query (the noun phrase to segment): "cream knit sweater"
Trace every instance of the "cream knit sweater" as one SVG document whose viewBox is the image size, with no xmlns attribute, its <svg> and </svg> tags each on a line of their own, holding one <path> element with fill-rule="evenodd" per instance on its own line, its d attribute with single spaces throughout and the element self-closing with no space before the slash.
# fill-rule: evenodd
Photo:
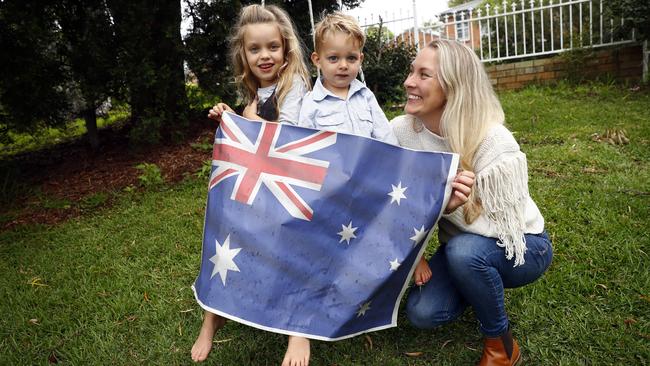
<svg viewBox="0 0 650 366">
<path fill-rule="evenodd" d="M 465 223 L 462 206 L 450 214 L 443 216 L 439 223 L 439 236 L 441 242 L 446 242 L 452 237 L 462 232 L 467 232 L 497 239 L 497 244 L 505 249 L 507 259 L 515 258 L 514 267 L 523 264 L 526 245 L 524 234 L 540 234 L 544 229 L 544 220 L 534 201 L 530 198 L 528 190 L 528 177 L 526 156 L 521 151 L 511 132 L 505 127 L 499 124 L 489 129 L 474 158 L 476 181 L 474 189 L 481 201 L 483 210 L 480 216 L 471 224 Z M 422 124 L 411 116 L 398 116 L 390 122 L 401 146 L 417 150 L 452 152 L 446 140 L 424 128 Z"/>
</svg>

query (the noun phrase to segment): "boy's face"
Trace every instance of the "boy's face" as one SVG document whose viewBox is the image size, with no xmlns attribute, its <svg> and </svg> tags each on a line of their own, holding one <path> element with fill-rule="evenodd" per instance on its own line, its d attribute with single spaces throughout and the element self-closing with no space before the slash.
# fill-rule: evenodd
<svg viewBox="0 0 650 366">
<path fill-rule="evenodd" d="M 312 53 L 311 58 L 314 64 L 320 69 L 322 74 L 324 87 L 336 94 L 339 93 L 347 93 L 350 84 L 356 77 L 360 69 L 363 58 L 359 43 L 351 38 L 346 34 L 339 32 L 330 32 L 324 37 L 319 53 Z"/>
</svg>

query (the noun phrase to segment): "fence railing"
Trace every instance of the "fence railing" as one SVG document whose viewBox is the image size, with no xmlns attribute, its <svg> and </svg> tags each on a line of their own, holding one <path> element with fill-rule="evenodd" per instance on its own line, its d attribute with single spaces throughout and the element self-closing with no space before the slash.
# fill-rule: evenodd
<svg viewBox="0 0 650 366">
<path fill-rule="evenodd" d="M 484 7 L 443 15 L 441 20 L 444 24 L 441 34 L 441 38 L 454 39 L 464 42 L 474 48 L 483 62 L 499 61 L 545 55 L 563 52 L 571 49 L 585 47 L 601 47 L 635 42 L 634 30 L 626 34 L 617 34 L 618 25 L 624 26 L 625 19 L 616 19 L 605 11 L 603 0 L 572 0 L 555 2 L 551 0 L 527 1 L 522 0 L 511 2 L 503 1 L 501 5 L 492 7 L 488 4 Z"/>
</svg>

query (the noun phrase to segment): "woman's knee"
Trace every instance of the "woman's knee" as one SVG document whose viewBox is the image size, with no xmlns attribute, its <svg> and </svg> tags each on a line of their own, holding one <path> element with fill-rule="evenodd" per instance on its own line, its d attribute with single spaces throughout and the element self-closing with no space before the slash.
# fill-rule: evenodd
<svg viewBox="0 0 650 366">
<path fill-rule="evenodd" d="M 431 329 L 442 325 L 452 321 L 458 317 L 456 311 L 452 314 L 446 305 L 441 302 L 446 299 L 439 299 L 442 301 L 427 301 L 417 294 L 413 294 L 408 297 L 406 307 L 406 314 L 410 323 L 417 328 L 424 329 Z M 410 291 L 418 291 L 418 288 L 414 288 Z"/>
</svg>

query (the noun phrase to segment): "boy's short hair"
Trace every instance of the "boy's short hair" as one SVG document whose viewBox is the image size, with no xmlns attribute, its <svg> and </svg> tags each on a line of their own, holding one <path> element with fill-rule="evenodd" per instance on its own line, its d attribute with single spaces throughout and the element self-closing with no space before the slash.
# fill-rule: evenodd
<svg viewBox="0 0 650 366">
<path fill-rule="evenodd" d="M 346 15 L 340 12 L 336 12 L 325 15 L 315 27 L 314 35 L 315 37 L 315 52 L 319 53 L 325 38 L 329 33 L 340 32 L 346 34 L 359 44 L 360 51 L 362 50 L 365 44 L 365 34 L 353 16 Z"/>
</svg>

